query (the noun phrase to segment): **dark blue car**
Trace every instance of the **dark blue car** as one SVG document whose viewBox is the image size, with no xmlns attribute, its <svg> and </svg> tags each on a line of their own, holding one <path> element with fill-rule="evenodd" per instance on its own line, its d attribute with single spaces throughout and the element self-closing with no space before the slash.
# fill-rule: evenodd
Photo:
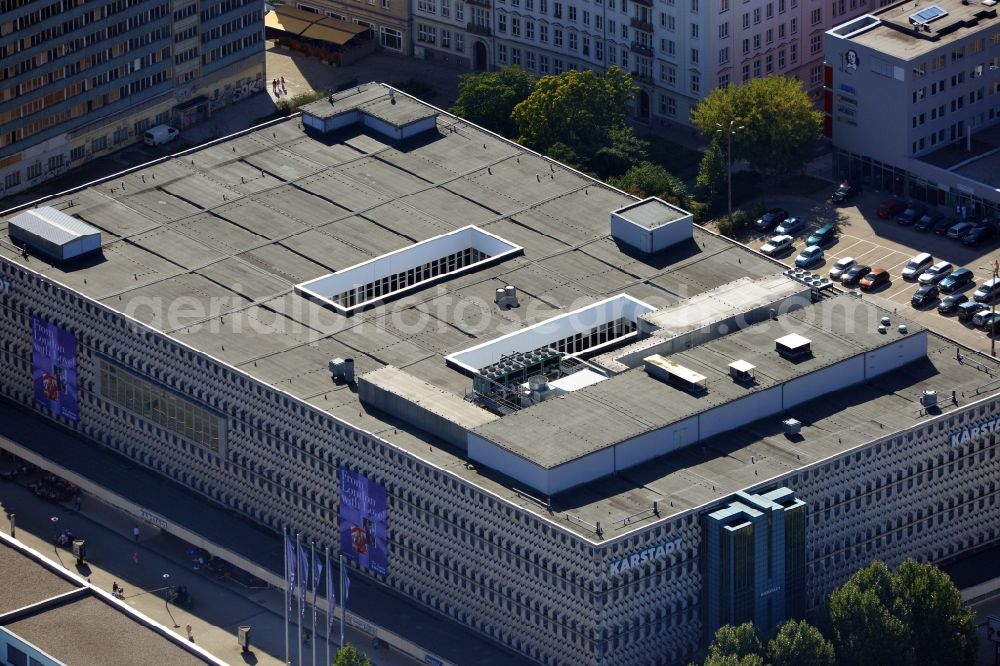
<svg viewBox="0 0 1000 666">
<path fill-rule="evenodd" d="M 945 293 L 951 293 L 963 288 L 973 283 L 973 272 L 967 268 L 962 267 L 957 269 L 942 280 L 938 285 L 941 291 Z"/>
</svg>

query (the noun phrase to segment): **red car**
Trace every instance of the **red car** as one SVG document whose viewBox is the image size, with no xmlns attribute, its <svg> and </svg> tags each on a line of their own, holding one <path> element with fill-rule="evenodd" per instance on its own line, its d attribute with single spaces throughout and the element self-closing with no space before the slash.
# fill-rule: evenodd
<svg viewBox="0 0 1000 666">
<path fill-rule="evenodd" d="M 895 198 L 891 198 L 882 202 L 876 209 L 876 213 L 879 218 L 892 218 L 898 216 L 906 210 L 907 206 L 905 202 Z"/>
</svg>

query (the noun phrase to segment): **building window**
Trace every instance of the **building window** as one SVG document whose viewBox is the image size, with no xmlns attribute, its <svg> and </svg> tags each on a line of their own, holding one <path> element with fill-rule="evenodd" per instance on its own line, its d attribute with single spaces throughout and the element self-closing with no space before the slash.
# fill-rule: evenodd
<svg viewBox="0 0 1000 666">
<path fill-rule="evenodd" d="M 700 93 L 700 75 L 696 73 L 692 73 L 690 77 L 690 83 L 691 91 L 694 95 Z"/>
<path fill-rule="evenodd" d="M 814 55 L 820 52 L 822 48 L 822 35 L 813 35 L 810 39 L 810 53 Z"/>
<path fill-rule="evenodd" d="M 822 8 L 820 7 L 812 10 L 811 15 L 811 25 L 819 25 L 822 21 Z"/>
<path fill-rule="evenodd" d="M 83 159 L 85 157 L 86 151 L 85 146 L 79 146 L 72 149 L 70 153 L 70 160 L 73 162 Z"/>
<path fill-rule="evenodd" d="M 464 52 L 464 35 L 461 33 L 456 33 L 455 38 L 455 51 L 462 53 Z"/>
<path fill-rule="evenodd" d="M 521 21 L 519 17 L 511 17 L 511 32 L 512 36 L 517 37 L 521 37 Z"/>
<path fill-rule="evenodd" d="M 719 64 L 725 64 L 729 62 L 729 47 L 725 47 L 719 50 Z"/>
<path fill-rule="evenodd" d="M 26 173 L 27 179 L 30 180 L 40 177 L 42 174 L 42 170 L 43 168 L 41 162 L 37 162 L 27 168 Z"/>
<path fill-rule="evenodd" d="M 101 393 L 102 397 L 147 420 L 157 424 L 172 433 L 215 451 L 219 451 L 224 422 L 222 417 L 164 388 L 154 384 L 103 359 L 99 359 L 99 368 L 101 375 Z"/>
<path fill-rule="evenodd" d="M 401 31 L 385 27 L 381 27 L 380 40 L 382 46 L 389 49 L 398 51 L 402 50 L 402 35 Z"/>
<path fill-rule="evenodd" d="M 48 163 L 49 171 L 52 172 L 62 168 L 64 161 L 64 156 L 60 154 L 50 157 Z"/>
<path fill-rule="evenodd" d="M 507 49 L 507 45 L 503 44 L 498 44 L 498 61 L 506 65 L 508 57 Z"/>
<path fill-rule="evenodd" d="M 107 138 L 106 136 L 100 137 L 92 141 L 92 152 L 95 153 L 105 150 L 107 147 Z"/>
<path fill-rule="evenodd" d="M 511 52 L 511 59 L 512 65 L 521 66 L 521 49 L 517 47 L 512 47 Z"/>
<path fill-rule="evenodd" d="M 418 36 L 417 41 L 432 44 L 436 44 L 437 35 L 437 31 L 436 27 L 423 24 L 418 24 Z"/>
<path fill-rule="evenodd" d="M 506 15 L 502 14 L 497 14 L 497 28 L 498 32 L 502 33 L 506 33 L 507 29 L 507 19 Z"/>
<path fill-rule="evenodd" d="M 442 29 L 441 34 L 441 44 L 442 48 L 450 48 L 451 42 L 451 32 L 448 30 Z"/>
</svg>

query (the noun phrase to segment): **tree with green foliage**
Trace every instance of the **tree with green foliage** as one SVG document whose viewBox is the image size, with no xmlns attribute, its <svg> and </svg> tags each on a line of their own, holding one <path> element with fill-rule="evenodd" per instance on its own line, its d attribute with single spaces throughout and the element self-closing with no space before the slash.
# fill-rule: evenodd
<svg viewBox="0 0 1000 666">
<path fill-rule="evenodd" d="M 621 176 L 609 178 L 608 183 L 613 186 L 639 197 L 655 196 L 684 208 L 688 207 L 688 193 L 684 182 L 671 174 L 662 166 L 645 161 L 630 168 Z"/>
<path fill-rule="evenodd" d="M 755 654 L 751 654 L 740 657 L 729 654 L 710 656 L 704 661 L 704 666 L 765 666 L 764 659 L 759 655 Z"/>
<path fill-rule="evenodd" d="M 740 659 L 750 655 L 761 655 L 763 651 L 763 646 L 759 638 L 756 628 L 752 622 L 746 622 L 738 626 L 726 625 L 717 630 L 713 641 L 707 654 L 710 659 L 714 657 L 718 658 L 726 656 L 732 656 Z"/>
<path fill-rule="evenodd" d="M 726 162 L 726 156 L 718 141 L 712 141 L 701 159 L 699 171 L 696 181 L 696 185 L 702 201 L 712 210 L 717 210 L 727 204 L 728 166 Z"/>
<path fill-rule="evenodd" d="M 372 666 L 370 661 L 364 653 L 356 649 L 354 646 L 346 645 L 338 650 L 334 659 L 333 666 Z"/>
<path fill-rule="evenodd" d="M 855 573 L 844 585 L 833 592 L 827 605 L 829 633 L 840 664 L 851 666 L 885 665 L 914 666 L 970 666 L 975 663 L 978 647 L 974 612 L 962 606 L 960 593 L 947 575 L 935 566 L 908 560 L 892 573 L 885 564 L 877 561 Z"/>
<path fill-rule="evenodd" d="M 536 80 L 525 70 L 518 66 L 509 66 L 497 71 L 464 74 L 460 77 L 458 96 L 450 111 L 455 114 L 485 128 L 511 138 L 515 137 L 517 131 L 511 116 L 514 107 L 527 99 L 534 88 Z"/>
<path fill-rule="evenodd" d="M 732 85 L 716 88 L 697 105 L 692 113 L 692 121 L 706 138 L 714 140 L 720 127 L 728 128 L 731 121 L 742 127 L 732 138 L 733 159 L 744 159 L 754 169 L 762 173 L 781 174 L 796 171 L 813 157 L 822 130 L 822 116 L 814 107 L 804 90 L 801 82 L 792 77 L 772 76 L 764 78 L 755 78 L 742 85 Z"/>
<path fill-rule="evenodd" d="M 767 655 L 769 663 L 773 666 L 833 666 L 836 662 L 833 645 L 823 637 L 819 630 L 804 621 L 788 620 L 780 626 L 777 632 L 767 645 Z"/>
<path fill-rule="evenodd" d="M 546 155 L 554 144 L 563 143 L 588 162 L 601 148 L 611 145 L 612 130 L 625 131 L 625 119 L 628 105 L 636 90 L 630 74 L 613 65 L 602 75 L 590 70 L 569 70 L 557 76 L 547 76 L 540 79 L 528 98 L 514 107 L 512 118 L 518 128 L 519 142 Z"/>
<path fill-rule="evenodd" d="M 647 159 L 648 142 L 636 136 L 632 127 L 626 124 L 622 124 L 612 128 L 608 134 L 607 144 L 599 148 L 590 161 L 591 168 L 596 172 L 601 179 L 606 179 L 623 173 L 633 166 Z"/>
</svg>

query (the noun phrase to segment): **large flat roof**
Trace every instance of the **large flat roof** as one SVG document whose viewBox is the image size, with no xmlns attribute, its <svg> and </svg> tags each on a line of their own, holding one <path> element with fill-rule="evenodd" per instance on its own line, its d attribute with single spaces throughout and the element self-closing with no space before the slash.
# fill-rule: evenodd
<svg viewBox="0 0 1000 666">
<path fill-rule="evenodd" d="M 185 640 L 139 615 L 125 603 L 113 599 L 71 574 L 58 572 L 58 565 L 6 535 L 0 535 L 0 587 L 4 592 L 0 597 L 0 627 L 63 663 L 84 666 L 142 666 L 148 664 L 187 666 L 222 663 L 195 646 L 187 646 Z"/>
<path fill-rule="evenodd" d="M 873 27 L 848 38 L 853 42 L 903 60 L 913 60 L 968 36 L 973 32 L 999 25 L 996 6 L 987 6 L 979 0 L 968 2 L 961 0 L 936 0 L 917 4 L 905 0 L 870 14 L 878 20 Z M 845 25 L 863 25 L 869 19 L 863 18 L 851 20 Z M 916 23 L 926 26 L 926 30 L 915 31 Z M 840 32 L 844 26 L 839 26 L 830 32 Z M 941 12 L 931 11 L 931 7 L 939 7 Z M 939 16 L 928 21 L 931 16 Z"/>
<path fill-rule="evenodd" d="M 461 452 L 394 416 L 363 405 L 355 389 L 330 380 L 329 359 L 354 357 L 357 376 L 391 365 L 438 389 L 461 397 L 472 389 L 472 378 L 447 366 L 444 356 L 621 293 L 662 308 L 736 280 L 777 275 L 786 267 L 740 245 L 696 226 L 691 239 L 652 256 L 619 247 L 610 236 L 609 213 L 638 200 L 453 117 L 439 111 L 436 131 L 398 144 L 356 124 L 322 138 L 309 134 L 294 117 L 168 159 L 45 202 L 103 231 L 103 259 L 63 268 L 34 256 L 25 261 L 6 239 L 6 221 L 0 221 L 0 255 L 148 324 L 175 339 L 533 511 L 546 510 L 516 491 L 517 482 L 482 466 L 472 470 Z M 522 255 L 416 290 L 376 308 L 345 316 L 296 295 L 293 286 L 471 224 L 524 248 Z M 631 483 L 628 474 L 588 484 L 553 501 L 592 522 L 661 494 L 678 494 L 676 509 L 699 505 L 706 489 L 720 497 L 762 479 L 721 461 L 699 460 L 697 452 L 714 450 L 711 441 L 643 467 L 661 470 L 661 482 Z M 817 430 L 806 420 L 807 453 L 779 437 L 769 443 L 771 419 L 747 440 L 748 426 L 726 436 L 724 448 L 737 441 L 772 453 L 758 455 L 758 470 L 773 460 L 776 470 L 817 460 L 808 444 L 811 432 L 841 432 L 842 450 L 861 443 L 871 429 L 854 425 L 855 414 L 879 414 L 853 402 L 861 393 L 888 410 L 901 394 L 920 393 L 921 382 L 954 388 L 980 379 L 966 367 L 940 357 L 916 374 L 906 369 L 888 374 L 877 383 L 899 383 L 899 391 L 885 394 L 872 386 L 820 404 L 817 411 L 845 402 L 851 414 L 835 416 Z M 650 427 L 676 410 L 692 409 L 685 398 L 665 411 L 654 399 L 670 388 L 638 371 L 582 389 L 581 400 L 610 402 L 607 386 L 636 387 L 619 398 L 619 412 L 585 436 L 585 440 L 618 438 L 622 432 Z M 703 355 L 721 352 L 753 362 L 752 352 L 774 343 L 750 331 L 706 349 L 689 351 L 681 364 L 710 365 Z M 865 337 L 837 340 L 838 334 L 817 330 L 813 336 L 817 364 L 842 350 L 864 347 Z M 496 289 L 516 285 L 520 307 L 500 310 L 494 303 Z M 685 490 L 679 479 L 710 475 L 716 482 Z M 890 419 L 894 427 L 909 427 L 919 420 L 907 407 L 906 418 Z M 588 530 L 566 521 L 565 527 L 590 537 Z M 949 344 L 932 336 L 932 347 Z M 724 348 L 738 344 L 741 356 Z M 707 399 L 722 399 L 729 387 Z"/>
</svg>

